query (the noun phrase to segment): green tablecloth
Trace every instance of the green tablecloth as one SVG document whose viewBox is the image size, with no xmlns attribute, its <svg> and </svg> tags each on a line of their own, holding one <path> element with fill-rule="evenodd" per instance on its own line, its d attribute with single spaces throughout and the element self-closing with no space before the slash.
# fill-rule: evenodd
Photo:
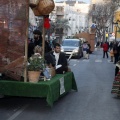
<svg viewBox="0 0 120 120">
<path fill-rule="evenodd" d="M 68 72 L 64 74 L 58 74 L 55 76 L 49 81 L 40 81 L 37 83 L 22 82 L 16 81 L 0 80 L 0 94 L 5 95 L 16 96 L 33 97 L 46 97 L 46 102 L 47 100 L 48 105 L 52 106 L 54 101 L 55 101 L 61 96 L 60 93 L 60 83 L 59 79 L 63 77 L 64 77 L 64 83 L 65 89 L 65 93 L 71 90 L 72 89 L 76 90 L 77 92 L 77 88 L 75 80 L 74 75 L 72 72 Z"/>
</svg>

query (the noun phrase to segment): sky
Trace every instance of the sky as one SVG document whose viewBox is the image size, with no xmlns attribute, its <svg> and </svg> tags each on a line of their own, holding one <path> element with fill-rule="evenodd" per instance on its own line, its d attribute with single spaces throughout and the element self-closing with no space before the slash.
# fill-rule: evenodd
<svg viewBox="0 0 120 120">
<path fill-rule="evenodd" d="M 83 1 L 83 2 L 90 3 L 90 0 L 78 0 L 78 1 Z M 64 1 L 64 0 L 54 0 L 55 1 L 58 2 L 58 1 Z M 73 0 L 74 2 L 75 0 Z M 67 1 L 65 0 L 65 1 Z M 72 0 L 71 1 L 72 1 Z"/>
</svg>

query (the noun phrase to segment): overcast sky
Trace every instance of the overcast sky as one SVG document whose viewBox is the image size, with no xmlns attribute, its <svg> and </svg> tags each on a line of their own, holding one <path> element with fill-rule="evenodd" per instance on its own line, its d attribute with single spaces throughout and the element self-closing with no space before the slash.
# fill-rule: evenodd
<svg viewBox="0 0 120 120">
<path fill-rule="evenodd" d="M 90 3 L 90 0 L 78 0 L 78 1 L 83 1 L 83 2 Z M 54 0 L 54 1 L 64 1 L 64 0 Z M 71 0 L 71 1 L 75 1 L 75 0 Z M 66 1 L 66 0 L 65 1 Z"/>
</svg>

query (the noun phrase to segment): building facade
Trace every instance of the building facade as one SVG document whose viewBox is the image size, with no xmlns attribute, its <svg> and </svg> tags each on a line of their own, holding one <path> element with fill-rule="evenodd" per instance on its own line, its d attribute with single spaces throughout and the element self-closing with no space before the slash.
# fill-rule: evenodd
<svg viewBox="0 0 120 120">
<path fill-rule="evenodd" d="M 54 16 L 53 14 L 54 18 L 53 16 L 52 19 L 54 22 L 57 18 L 62 19 L 67 19 L 68 21 L 68 25 L 69 25 L 71 29 L 64 30 L 63 32 L 65 36 L 71 36 L 75 35 L 75 34 L 80 32 L 85 31 L 87 30 L 89 26 L 88 17 L 89 7 L 90 5 L 83 2 L 73 1 L 65 1 L 63 2 L 56 2 L 55 5 L 54 14 L 53 12 Z"/>
<path fill-rule="evenodd" d="M 120 40 L 120 7 L 115 11 L 114 22 L 117 22 L 118 23 L 117 28 L 114 26 L 114 33 L 116 33 L 116 38 L 119 42 Z M 117 29 L 117 33 L 116 31 Z"/>
</svg>

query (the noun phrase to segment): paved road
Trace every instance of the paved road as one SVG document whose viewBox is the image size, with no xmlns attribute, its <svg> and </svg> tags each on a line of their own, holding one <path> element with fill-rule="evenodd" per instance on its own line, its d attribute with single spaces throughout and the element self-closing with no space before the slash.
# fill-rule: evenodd
<svg viewBox="0 0 120 120">
<path fill-rule="evenodd" d="M 51 108 L 47 106 L 46 107 L 46 103 L 45 99 L 32 98 L 10 97 L 2 99 L 0 99 L 0 120 L 120 120 L 120 100 L 116 98 L 116 96 L 111 95 L 110 91 L 111 91 L 112 84 L 114 77 L 114 70 L 115 66 L 114 64 L 109 62 L 109 59 L 105 58 L 103 60 L 102 55 L 102 51 L 96 51 L 91 55 L 89 60 L 80 59 L 80 60 L 71 59 L 70 62 L 70 66 L 74 72 L 78 88 L 78 92 L 73 91 L 69 93 L 55 102 L 53 107 Z"/>
</svg>

